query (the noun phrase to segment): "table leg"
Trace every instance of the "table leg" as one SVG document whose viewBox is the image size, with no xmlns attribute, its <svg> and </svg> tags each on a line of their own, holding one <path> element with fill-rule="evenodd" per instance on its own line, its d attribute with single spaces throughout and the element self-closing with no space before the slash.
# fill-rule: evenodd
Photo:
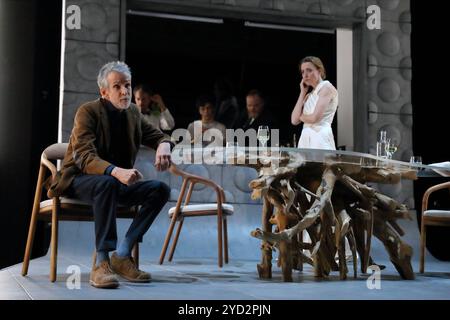
<svg viewBox="0 0 450 320">
<path fill-rule="evenodd" d="M 282 276 L 284 282 L 291 282 L 293 281 L 292 276 L 292 269 L 293 267 L 291 249 L 291 245 L 285 241 L 280 241 L 279 244 L 279 259 L 281 260 Z"/>
<path fill-rule="evenodd" d="M 262 241 L 261 250 L 262 258 L 261 263 L 257 265 L 258 274 L 261 279 L 272 279 L 272 249 L 270 244 L 266 241 Z M 268 221 L 271 217 L 273 210 L 273 206 L 264 196 L 263 198 L 262 226 L 264 232 L 272 232 L 272 224 Z"/>
<path fill-rule="evenodd" d="M 384 245 L 389 254 L 391 261 L 403 279 L 412 280 L 415 278 L 411 263 L 411 259 L 413 252 L 412 247 L 405 243 L 401 239 L 392 229 L 385 221 L 381 221 L 376 218 L 374 226 L 374 234 Z"/>
</svg>

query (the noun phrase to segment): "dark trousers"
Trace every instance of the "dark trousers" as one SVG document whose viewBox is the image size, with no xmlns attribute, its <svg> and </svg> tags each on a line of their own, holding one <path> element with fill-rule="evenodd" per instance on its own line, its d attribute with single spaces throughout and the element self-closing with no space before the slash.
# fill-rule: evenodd
<svg viewBox="0 0 450 320">
<path fill-rule="evenodd" d="M 142 241 L 143 236 L 149 228 L 169 198 L 170 194 L 170 189 L 165 183 L 155 180 L 138 182 L 130 186 L 127 186 L 121 183 L 114 177 L 106 175 L 80 175 L 75 177 L 68 191 L 68 196 L 82 200 L 92 204 L 93 210 L 95 227 L 96 247 L 96 251 L 111 251 L 116 249 L 117 243 L 116 216 L 116 208 L 118 204 L 126 206 L 131 206 L 140 205 L 141 207 L 137 215 L 133 220 L 125 236 L 133 243 L 137 241 Z"/>
</svg>

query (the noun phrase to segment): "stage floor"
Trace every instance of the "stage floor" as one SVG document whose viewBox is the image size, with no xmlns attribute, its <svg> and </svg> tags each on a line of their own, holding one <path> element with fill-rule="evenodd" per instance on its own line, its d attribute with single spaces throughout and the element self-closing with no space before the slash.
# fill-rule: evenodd
<svg viewBox="0 0 450 320">
<path fill-rule="evenodd" d="M 160 300 L 289 300 L 293 299 L 304 300 L 332 300 L 336 299 L 343 300 L 353 299 L 358 300 L 435 299 L 450 299 L 450 262 L 429 261 L 426 265 L 426 273 L 422 275 L 416 273 L 416 279 L 408 281 L 401 279 L 391 263 L 386 262 L 387 268 L 381 271 L 381 289 L 369 289 L 367 285 L 368 274 L 361 274 L 358 270 L 358 279 L 353 279 L 353 267 L 349 262 L 349 279 L 340 282 L 338 272 L 334 272 L 326 279 L 315 279 L 311 266 L 305 265 L 303 272 L 294 271 L 294 283 L 284 283 L 281 278 L 281 270 L 274 265 L 273 280 L 259 280 L 256 269 L 256 261 L 232 260 L 222 269 L 218 267 L 215 259 L 180 258 L 160 266 L 155 259 L 141 261 L 141 269 L 151 272 L 153 279 L 149 284 L 133 284 L 121 280 L 119 289 L 97 289 L 89 286 L 90 256 L 70 256 L 60 255 L 58 261 L 58 276 L 55 284 L 48 281 L 49 257 L 45 256 L 31 261 L 28 276 L 21 276 L 21 264 L 12 266 L 0 271 L 0 299 L 52 300 L 56 299 L 73 300 L 81 299 Z M 70 289 L 76 282 L 72 281 L 74 272 L 67 269 L 71 267 L 81 271 L 80 289 Z M 417 260 L 413 262 L 414 271 L 418 270 Z"/>
</svg>

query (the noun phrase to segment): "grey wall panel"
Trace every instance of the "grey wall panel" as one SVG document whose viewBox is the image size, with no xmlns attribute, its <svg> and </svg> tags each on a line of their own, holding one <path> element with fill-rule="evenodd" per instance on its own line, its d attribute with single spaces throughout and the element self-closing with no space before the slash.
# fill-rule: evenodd
<svg viewBox="0 0 450 320">
<path fill-rule="evenodd" d="M 377 66 L 381 66 L 395 68 L 399 68 L 403 59 L 411 56 L 410 39 L 410 35 L 402 31 L 398 22 L 393 22 L 381 21 L 381 30 L 374 29 L 367 32 L 369 44 L 369 51 L 372 58 L 371 64 Z"/>
<path fill-rule="evenodd" d="M 365 16 L 366 7 L 364 1 L 356 0 L 330 0 L 329 3 L 330 9 L 332 14 L 341 17 L 356 17 L 360 18 L 361 16 Z"/>
<path fill-rule="evenodd" d="M 68 92 L 64 92 L 63 110 L 62 125 L 63 130 L 62 131 L 63 136 L 62 137 L 62 142 L 68 142 L 69 138 L 73 125 L 73 123 L 76 112 L 81 105 L 89 101 L 95 100 L 99 98 L 99 94 L 88 93 Z"/>
<path fill-rule="evenodd" d="M 379 68 L 379 72 L 373 77 L 369 78 L 368 83 L 368 99 L 376 105 L 377 112 L 382 113 L 390 113 L 399 114 L 407 111 L 405 104 L 411 103 L 411 83 L 409 80 L 405 80 L 401 73 L 401 69 L 395 68 Z"/>
<path fill-rule="evenodd" d="M 401 0 L 366 0 L 367 6 L 374 4 L 380 6 L 382 19 L 386 21 L 399 21 L 401 16 L 406 12 L 409 12 L 410 8 L 410 4 L 409 1 Z"/>
<path fill-rule="evenodd" d="M 107 1 L 101 0 L 68 0 L 66 3 L 66 8 L 73 4 L 79 6 L 81 15 L 81 29 L 66 30 L 66 39 L 102 42 L 119 43 L 119 27 L 120 21 L 119 17 L 120 13 L 120 0 L 111 0 Z"/>
<path fill-rule="evenodd" d="M 117 60 L 119 55 L 119 49 L 118 44 L 104 43 L 94 43 L 83 41 L 66 40 L 64 87 L 64 91 L 71 91 L 89 93 L 98 93 L 97 76 L 98 72 L 102 65 L 110 61 Z"/>
</svg>

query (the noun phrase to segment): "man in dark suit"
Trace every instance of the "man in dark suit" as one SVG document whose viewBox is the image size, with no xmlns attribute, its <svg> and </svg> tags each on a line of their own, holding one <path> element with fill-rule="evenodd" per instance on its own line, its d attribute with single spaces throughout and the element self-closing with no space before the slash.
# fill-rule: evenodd
<svg viewBox="0 0 450 320">
<path fill-rule="evenodd" d="M 259 126 L 263 125 L 267 125 L 271 129 L 276 129 L 276 123 L 273 116 L 265 107 L 266 102 L 264 96 L 259 90 L 254 89 L 250 90 L 246 96 L 246 110 L 241 117 L 239 122 L 237 128 L 241 128 L 245 131 L 248 129 L 254 129 L 257 131 Z"/>
<path fill-rule="evenodd" d="M 103 288 L 116 288 L 119 284 L 116 274 L 132 282 L 150 282 L 150 273 L 139 270 L 131 257 L 131 249 L 136 242 L 140 241 L 170 196 L 170 188 L 165 184 L 157 180 L 139 181 L 143 175 L 133 167 L 139 147 L 143 144 L 156 149 L 156 158 L 155 165 L 158 170 L 167 170 L 171 162 L 171 145 L 170 138 L 144 120 L 138 108 L 131 101 L 131 72 L 125 63 L 117 61 L 108 63 L 100 69 L 97 80 L 102 98 L 83 104 L 76 113 L 67 153 L 64 158 L 61 171 L 53 182 L 48 192 L 51 197 L 65 194 L 71 197 L 76 198 L 92 203 L 95 224 L 96 256 L 90 276 L 91 286 Z M 109 251 L 115 250 L 117 242 L 116 221 L 116 208 L 119 203 L 128 206 L 140 205 L 140 210 L 130 226 L 123 241 L 109 259 Z"/>
</svg>

